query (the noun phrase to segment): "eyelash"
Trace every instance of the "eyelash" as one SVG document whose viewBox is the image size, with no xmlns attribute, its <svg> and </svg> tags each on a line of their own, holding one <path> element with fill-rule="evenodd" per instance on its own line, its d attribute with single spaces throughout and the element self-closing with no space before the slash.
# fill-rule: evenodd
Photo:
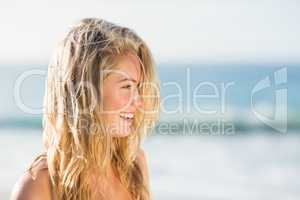
<svg viewBox="0 0 300 200">
<path fill-rule="evenodd" d="M 132 87 L 132 85 L 127 85 L 125 86 L 121 87 L 127 89 L 128 89 Z M 142 86 L 139 84 L 138 83 L 137 88 L 140 88 Z"/>
<path fill-rule="evenodd" d="M 132 85 L 127 85 L 123 87 L 121 87 L 127 89 L 132 87 L 130 86 Z"/>
</svg>

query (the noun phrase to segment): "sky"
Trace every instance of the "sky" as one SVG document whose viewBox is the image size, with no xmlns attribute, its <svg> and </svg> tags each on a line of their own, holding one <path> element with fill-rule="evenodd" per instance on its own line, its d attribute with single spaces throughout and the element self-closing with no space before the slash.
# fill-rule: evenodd
<svg viewBox="0 0 300 200">
<path fill-rule="evenodd" d="M 285 62 L 300 63 L 300 28 L 299 24 L 300 16 L 300 1 L 292 0 L 279 1 L 253 0 L 228 0 L 216 0 L 194 1 L 190 0 L 158 1 L 111 1 L 93 1 L 89 0 L 83 1 L 76 0 L 70 1 L 49 0 L 29 1 L 12 0 L 0 3 L 0 23 L 1 27 L 0 48 L 0 65 L 11 64 L 26 64 L 30 63 L 41 64 L 47 64 L 55 46 L 64 36 L 70 26 L 85 17 L 100 17 L 109 21 L 132 28 L 148 43 L 156 60 L 163 63 L 174 62 L 207 62 L 212 63 L 217 62 Z"/>
</svg>

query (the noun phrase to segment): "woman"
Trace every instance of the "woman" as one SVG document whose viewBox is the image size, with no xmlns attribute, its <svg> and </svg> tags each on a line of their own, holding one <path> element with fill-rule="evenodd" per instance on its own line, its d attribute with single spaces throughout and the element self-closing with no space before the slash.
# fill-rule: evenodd
<svg viewBox="0 0 300 200">
<path fill-rule="evenodd" d="M 89 18 L 82 20 L 69 31 L 65 39 L 60 43 L 48 67 L 48 74 L 44 104 L 43 127 L 43 137 L 45 152 L 38 156 L 14 187 L 11 199 L 16 200 L 53 200 L 82 200 L 107 199 L 111 200 L 122 199 L 150 199 L 150 192 L 146 160 L 143 151 L 140 147 L 142 141 L 158 119 L 159 113 L 159 83 L 155 74 L 154 63 L 149 49 L 143 40 L 132 30 L 109 22 L 102 19 Z"/>
</svg>

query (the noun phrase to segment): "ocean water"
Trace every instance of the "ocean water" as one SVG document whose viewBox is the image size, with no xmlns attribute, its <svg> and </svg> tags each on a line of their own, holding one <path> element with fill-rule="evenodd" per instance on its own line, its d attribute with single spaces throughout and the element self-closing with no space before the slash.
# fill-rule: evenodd
<svg viewBox="0 0 300 200">
<path fill-rule="evenodd" d="M 193 135 L 189 136 L 159 135 L 155 134 L 147 138 L 142 145 L 145 152 L 149 171 L 151 192 L 154 200 L 254 200 L 264 200 L 268 199 L 277 200 L 296 200 L 300 199 L 300 153 L 299 149 L 300 143 L 300 135 L 291 133 L 284 135 L 276 135 L 264 132 L 258 132 L 254 134 L 250 134 L 234 136 L 201 136 Z M 35 156 L 42 150 L 42 142 L 41 131 L 37 129 L 0 129 L 0 142 L 1 154 L 0 161 L 1 165 L 0 178 L 1 182 L 0 187 L 0 199 L 9 199 L 10 192 L 15 182 Z"/>
<path fill-rule="evenodd" d="M 217 120 L 220 119 L 238 124 L 242 124 L 251 129 L 255 126 L 265 126 L 253 111 L 257 111 L 262 116 L 272 119 L 277 111 L 285 106 L 276 102 L 275 94 L 283 89 L 287 91 L 287 125 L 289 129 L 295 129 L 300 130 L 300 95 L 298 95 L 300 80 L 300 64 L 284 64 L 280 63 L 270 64 L 257 63 L 253 64 L 227 64 L 221 65 L 189 63 L 173 64 L 169 63 L 158 65 L 157 69 L 161 92 L 161 119 L 169 121 L 171 120 L 176 121 L 184 115 L 187 118 L 196 119 L 200 118 Z M 42 104 L 43 100 L 46 74 L 46 65 L 25 65 L 23 66 L 1 66 L 3 73 L 0 73 L 0 92 L 5 98 L 0 98 L 0 128 L 41 128 Z M 262 90 L 252 94 L 254 88 L 258 83 L 267 78 L 270 85 Z M 275 79 L 277 70 L 285 70 L 286 74 L 286 80 L 277 85 Z M 251 107 L 251 97 L 253 97 L 253 107 Z M 28 109 L 36 113 L 29 113 Z M 213 114 L 209 113 L 213 110 Z"/>
<path fill-rule="evenodd" d="M 196 199 L 205 200 L 293 200 L 300 199 L 300 133 L 300 97 L 299 93 L 300 77 L 300 64 L 263 63 L 247 64 L 232 64 L 220 65 L 188 63 L 174 64 L 159 64 L 157 69 L 159 77 L 161 90 L 161 118 L 152 135 L 143 144 L 147 158 L 150 177 L 151 190 L 154 200 L 192 200 Z M 0 74 L 0 91 L 3 98 L 0 98 L 0 161 L 1 165 L 0 178 L 0 199 L 8 199 L 12 188 L 17 179 L 32 160 L 42 149 L 41 125 L 42 119 L 42 113 L 29 114 L 24 107 L 34 110 L 41 109 L 44 93 L 46 65 L 25 65 L 23 66 L 1 66 L 2 70 Z M 279 132 L 263 122 L 254 114 L 253 110 L 261 111 L 260 115 L 271 120 L 277 110 L 283 111 L 277 103 L 275 96 L 278 91 L 287 90 L 287 117 L 286 122 L 287 132 Z M 259 92 L 255 93 L 254 103 L 256 107 L 251 107 L 251 97 L 254 87 L 263 80 L 268 80 L 270 84 Z M 185 119 L 189 120 L 201 128 L 187 134 L 182 130 L 187 126 Z M 217 95 L 217 98 L 204 98 L 193 100 L 194 91 L 203 95 Z M 198 113 L 197 106 L 204 110 L 216 110 L 214 114 Z M 286 80 L 275 73 L 282 69 L 286 72 Z M 232 134 L 224 134 L 230 124 L 234 129 Z M 167 122 L 168 130 L 158 129 L 165 126 Z M 221 90 L 228 85 L 225 95 Z M 276 82 L 276 77 L 281 80 L 279 86 Z M 201 83 L 205 83 L 203 87 L 197 88 Z M 22 80 L 22 84 L 18 85 L 18 81 Z M 25 75 L 32 72 L 30 76 Z"/>
</svg>

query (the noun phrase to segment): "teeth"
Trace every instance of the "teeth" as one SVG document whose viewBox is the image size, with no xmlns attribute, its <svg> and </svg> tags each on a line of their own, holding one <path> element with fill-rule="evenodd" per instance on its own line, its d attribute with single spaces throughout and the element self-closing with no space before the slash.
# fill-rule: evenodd
<svg viewBox="0 0 300 200">
<path fill-rule="evenodd" d="M 120 116 L 124 118 L 131 119 L 132 119 L 134 115 L 131 113 L 121 113 Z"/>
</svg>

